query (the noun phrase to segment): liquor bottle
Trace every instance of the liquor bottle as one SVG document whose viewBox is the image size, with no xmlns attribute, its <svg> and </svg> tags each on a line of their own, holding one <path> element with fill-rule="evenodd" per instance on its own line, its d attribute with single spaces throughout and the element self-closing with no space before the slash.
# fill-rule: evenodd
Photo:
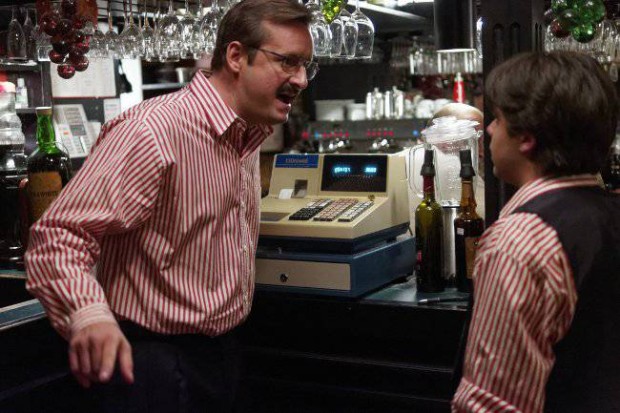
<svg viewBox="0 0 620 413">
<path fill-rule="evenodd" d="M 52 120 L 52 107 L 40 107 L 36 109 L 37 115 L 37 126 L 36 135 L 38 148 L 28 159 L 28 183 L 27 187 L 30 224 L 38 220 L 68 182 L 72 175 L 72 171 L 70 159 L 66 152 L 59 148 L 56 141 Z"/>
<path fill-rule="evenodd" d="M 484 220 L 476 213 L 476 203 L 474 195 L 473 182 L 475 172 L 472 162 L 470 149 L 460 150 L 460 157 L 461 165 L 460 174 L 462 185 L 461 199 L 458 214 L 454 221 L 455 237 L 456 280 L 457 290 L 464 292 L 472 292 L 472 275 L 476 250 L 478 241 L 484 230 Z"/>
<path fill-rule="evenodd" d="M 445 289 L 445 280 L 442 274 L 442 236 L 443 230 L 442 209 L 435 199 L 435 169 L 433 161 L 434 154 L 433 150 L 427 149 L 424 155 L 424 162 L 421 169 L 421 174 L 423 178 L 423 184 L 424 198 L 415 210 L 415 229 L 417 256 L 416 272 L 417 290 L 423 292 L 439 292 Z"/>
<path fill-rule="evenodd" d="M 0 82 L 0 267 L 5 268 L 21 268 L 24 249 L 22 241 L 20 203 L 20 181 L 26 177 L 26 157 L 24 153 L 24 146 L 25 140 L 20 119 L 15 112 L 15 86 L 8 82 Z"/>
</svg>

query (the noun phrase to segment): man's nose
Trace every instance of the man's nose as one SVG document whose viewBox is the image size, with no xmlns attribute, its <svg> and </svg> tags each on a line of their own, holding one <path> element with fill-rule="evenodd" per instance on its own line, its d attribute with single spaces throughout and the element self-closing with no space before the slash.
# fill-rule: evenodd
<svg viewBox="0 0 620 413">
<path fill-rule="evenodd" d="M 294 85 L 299 89 L 302 90 L 308 87 L 308 81 L 307 77 L 306 68 L 302 66 L 299 66 L 297 70 L 294 74 L 290 79 L 290 83 Z"/>
<path fill-rule="evenodd" d="M 486 130 L 487 132 L 491 137 L 493 134 L 494 127 L 495 121 L 495 120 L 494 120 L 487 126 Z"/>
</svg>

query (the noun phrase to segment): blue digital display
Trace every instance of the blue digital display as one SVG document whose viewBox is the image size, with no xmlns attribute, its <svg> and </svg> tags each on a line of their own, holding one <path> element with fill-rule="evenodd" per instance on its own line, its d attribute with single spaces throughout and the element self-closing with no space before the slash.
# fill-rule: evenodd
<svg viewBox="0 0 620 413">
<path fill-rule="evenodd" d="M 378 171 L 378 167 L 375 165 L 366 165 L 364 168 L 364 174 L 367 175 L 372 175 L 372 176 L 376 175 Z"/>
<path fill-rule="evenodd" d="M 321 186 L 321 191 L 358 192 L 383 192 L 386 190 L 387 178 L 387 155 L 382 154 L 380 155 L 325 155 L 323 159 L 323 170 Z"/>
<path fill-rule="evenodd" d="M 352 169 L 350 165 L 335 165 L 332 169 L 333 174 L 337 176 L 349 175 L 352 171 Z"/>
</svg>

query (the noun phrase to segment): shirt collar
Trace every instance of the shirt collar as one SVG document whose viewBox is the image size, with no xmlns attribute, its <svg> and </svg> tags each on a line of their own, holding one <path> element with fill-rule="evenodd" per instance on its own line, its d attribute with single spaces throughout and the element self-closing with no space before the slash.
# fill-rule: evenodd
<svg viewBox="0 0 620 413">
<path fill-rule="evenodd" d="M 199 69 L 194 76 L 189 86 L 191 92 L 195 95 L 202 106 L 201 109 L 205 118 L 217 136 L 220 137 L 235 124 L 239 125 L 236 129 L 243 133 L 249 128 L 248 135 L 254 139 L 249 139 L 246 143 L 250 144 L 256 139 L 260 140 L 259 144 L 273 132 L 273 128 L 268 125 L 250 125 L 236 114 L 234 110 L 224 101 L 219 93 L 211 83 L 206 75 Z"/>
<path fill-rule="evenodd" d="M 597 175 L 589 174 L 583 174 L 581 175 L 575 175 L 556 178 L 550 177 L 542 177 L 527 183 L 520 188 L 512 197 L 502 209 L 499 217 L 502 218 L 510 214 L 515 210 L 537 196 L 549 191 L 570 187 L 585 186 L 599 186 L 599 180 Z"/>
</svg>

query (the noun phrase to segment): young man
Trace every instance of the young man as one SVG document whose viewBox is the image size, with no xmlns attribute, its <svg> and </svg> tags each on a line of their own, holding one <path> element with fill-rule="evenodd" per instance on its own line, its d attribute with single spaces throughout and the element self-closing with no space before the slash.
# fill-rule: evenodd
<svg viewBox="0 0 620 413">
<path fill-rule="evenodd" d="M 467 345 L 463 377 L 453 401 L 454 412 L 595 412 L 619 411 L 620 405 L 620 216 L 620 198 L 602 191 L 595 176 L 603 165 L 614 135 L 619 107 L 613 83 L 594 60 L 584 55 L 564 52 L 526 54 L 513 58 L 494 69 L 485 83 L 488 101 L 497 117 L 488 128 L 491 156 L 497 177 L 518 187 L 518 191 L 501 211 L 500 218 L 485 233 L 480 242 L 474 273 L 474 311 Z"/>
<path fill-rule="evenodd" d="M 312 42 L 308 27 L 310 16 L 306 8 L 294 0 L 245 0 L 233 6 L 221 22 L 212 63 L 212 74 L 197 72 L 190 85 L 180 91 L 143 102 L 105 125 L 97 144 L 82 170 L 75 176 L 46 214 L 32 228 L 26 260 L 29 290 L 42 302 L 54 327 L 69 341 L 69 359 L 72 372 L 84 388 L 96 383 L 105 410 L 112 412 L 228 411 L 232 405 L 237 376 L 236 357 L 228 332 L 248 317 L 254 288 L 254 256 L 258 234 L 260 191 L 259 146 L 270 133 L 272 125 L 286 121 L 294 99 L 319 70 L 312 60 Z"/>
</svg>

